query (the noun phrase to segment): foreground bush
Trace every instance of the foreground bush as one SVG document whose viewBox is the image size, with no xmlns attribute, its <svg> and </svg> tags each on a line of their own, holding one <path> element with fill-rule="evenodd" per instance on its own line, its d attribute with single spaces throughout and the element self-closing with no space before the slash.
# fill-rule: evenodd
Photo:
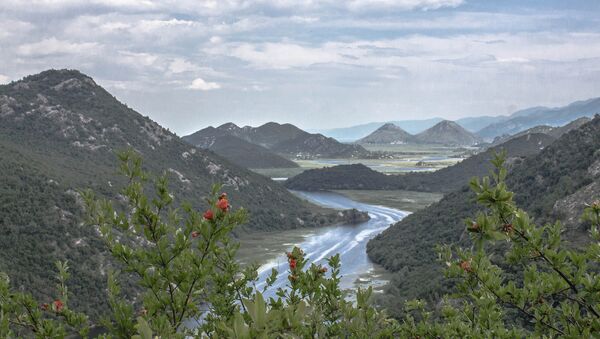
<svg viewBox="0 0 600 339">
<path fill-rule="evenodd" d="M 118 265 L 119 271 L 108 271 L 108 300 L 112 312 L 101 319 L 92 319 L 69 308 L 67 287 L 68 269 L 65 263 L 59 263 L 59 282 L 56 299 L 47 303 L 39 303 L 28 294 L 10 290 L 8 277 L 2 276 L 0 280 L 0 337 L 18 337 L 61 338 L 75 334 L 87 338 L 91 327 L 104 338 L 151 338 L 158 335 L 163 338 L 204 337 L 270 338 L 275 337 L 393 337 L 398 329 L 396 324 L 367 304 L 371 290 L 358 290 L 356 305 L 345 300 L 339 286 L 339 256 L 328 259 L 328 267 L 309 265 L 301 249 L 295 248 L 289 254 L 289 288 L 277 290 L 277 298 L 265 299 L 260 291 L 253 287 L 258 277 L 255 265 L 242 269 L 234 258 L 238 245 L 231 241 L 231 231 L 246 220 L 246 211 L 232 208 L 225 193 L 219 193 L 220 187 L 214 187 L 207 201 L 209 209 L 201 212 L 188 203 L 177 204 L 168 189 L 166 176 L 152 178 L 142 170 L 141 158 L 131 152 L 120 154 L 120 170 L 129 180 L 122 192 L 124 205 L 96 198 L 92 192 L 82 192 L 91 225 L 97 229 Z M 133 296 L 120 296 L 119 276 L 134 279 L 139 287 L 140 294 Z M 265 289 L 274 282 L 278 273 L 274 269 Z"/>
<path fill-rule="evenodd" d="M 202 212 L 187 204 L 177 204 L 169 192 L 166 176 L 151 179 L 142 169 L 141 158 L 130 152 L 121 154 L 121 172 L 128 177 L 128 185 L 123 189 L 124 205 L 96 199 L 91 191 L 82 193 L 92 225 L 97 229 L 120 269 L 108 271 L 108 299 L 112 312 L 101 319 L 92 319 L 69 308 L 68 267 L 66 263 L 57 263 L 58 273 L 56 299 L 40 303 L 26 293 L 11 290 L 8 276 L 0 276 L 0 337 L 17 337 L 62 338 L 73 335 L 86 337 L 94 330 L 102 338 L 166 338 L 201 337 L 268 338 L 291 337 L 314 338 L 337 337 L 349 338 L 392 337 L 430 338 L 537 337 L 590 337 L 599 335 L 600 280 L 597 271 L 600 254 L 600 202 L 593 203 L 586 210 L 584 218 L 589 225 L 593 241 L 584 249 L 569 249 L 562 246 L 560 224 L 536 227 L 524 211 L 518 209 L 504 182 L 506 175 L 502 155 L 493 160 L 497 169 L 490 177 L 470 183 L 479 201 L 488 211 L 467 222 L 467 230 L 472 235 L 474 246 L 470 249 L 439 247 L 440 260 L 447 266 L 446 276 L 459 280 L 456 294 L 446 297 L 444 303 L 432 309 L 419 300 L 407 303 L 408 316 L 400 322 L 388 318 L 367 303 L 372 289 L 356 291 L 356 303 L 347 301 L 339 286 L 339 256 L 330 257 L 327 267 L 309 264 L 300 248 L 288 252 L 288 288 L 278 290 L 276 298 L 265 299 L 262 294 L 275 280 L 278 273 L 274 269 L 263 291 L 254 287 L 257 280 L 256 266 L 241 268 L 235 260 L 237 245 L 231 241 L 230 232 L 246 218 L 244 209 L 233 209 L 226 195 L 216 186 L 207 201 L 210 208 Z M 133 296 L 120 296 L 119 276 L 136 281 L 140 294 Z M 509 246 L 504 258 L 494 254 L 498 240 Z"/>
</svg>

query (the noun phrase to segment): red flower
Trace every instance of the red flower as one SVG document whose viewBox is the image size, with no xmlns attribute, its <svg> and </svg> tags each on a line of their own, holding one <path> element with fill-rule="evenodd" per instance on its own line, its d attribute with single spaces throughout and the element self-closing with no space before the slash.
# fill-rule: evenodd
<svg viewBox="0 0 600 339">
<path fill-rule="evenodd" d="M 203 215 L 203 217 L 207 220 L 212 220 L 214 216 L 213 212 L 210 209 L 206 211 Z"/>
<path fill-rule="evenodd" d="M 223 211 L 225 211 L 229 208 L 229 204 L 227 199 L 225 198 L 220 198 L 218 202 L 217 203 L 217 207 Z"/>
<path fill-rule="evenodd" d="M 511 224 L 507 224 L 503 225 L 502 231 L 507 234 L 512 234 L 514 229 L 513 225 Z"/>
<path fill-rule="evenodd" d="M 290 269 L 294 270 L 296 268 L 297 264 L 297 263 L 295 259 L 291 259 L 289 262 Z"/>
<path fill-rule="evenodd" d="M 476 222 L 472 222 L 472 225 L 466 228 L 470 232 L 479 233 L 480 231 L 480 227 Z"/>
<path fill-rule="evenodd" d="M 199 232 L 195 231 L 194 230 L 191 234 L 192 238 L 197 238 L 199 236 Z"/>
<path fill-rule="evenodd" d="M 55 312 L 59 313 L 63 310 L 64 306 L 63 302 L 60 300 L 55 300 L 53 303 L 53 307 L 55 311 Z"/>
<path fill-rule="evenodd" d="M 467 272 L 471 272 L 472 270 L 472 268 L 470 262 L 466 261 L 462 261 L 459 263 L 459 267 L 464 271 Z"/>
</svg>

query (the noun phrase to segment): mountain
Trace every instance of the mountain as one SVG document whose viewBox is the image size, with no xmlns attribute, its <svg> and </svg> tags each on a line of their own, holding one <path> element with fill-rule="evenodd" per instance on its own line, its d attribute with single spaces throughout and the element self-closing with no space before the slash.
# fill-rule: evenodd
<svg viewBox="0 0 600 339">
<path fill-rule="evenodd" d="M 515 192 L 515 201 L 518 206 L 528 211 L 538 224 L 559 220 L 567 227 L 565 237 L 575 245 L 582 240 L 588 231 L 580 222 L 580 216 L 585 204 L 595 200 L 600 194 L 600 115 L 589 122 L 565 134 L 539 152 L 520 161 L 512 161 L 506 185 Z M 443 199 L 425 209 L 413 213 L 398 223 L 393 225 L 368 243 L 367 249 L 369 256 L 373 261 L 382 265 L 395 274 L 380 302 L 392 312 L 399 312 L 405 300 L 417 297 L 436 301 L 441 294 L 448 291 L 452 285 L 452 281 L 443 278 L 441 263 L 436 261 L 435 245 L 457 243 L 462 246 L 470 246 L 465 230 L 464 218 L 474 216 L 481 207 L 476 204 L 469 188 L 465 185 L 460 189 L 445 195 Z"/>
<path fill-rule="evenodd" d="M 552 137 L 556 139 L 573 129 L 579 128 L 582 125 L 590 121 L 591 119 L 587 117 L 583 117 L 573 121 L 566 125 L 559 127 L 554 127 L 546 125 L 536 126 L 526 130 L 513 135 L 505 135 L 496 137 L 492 143 L 492 147 L 493 146 L 503 143 L 509 140 L 521 137 L 521 136 L 539 133 L 545 134 Z"/>
<path fill-rule="evenodd" d="M 258 127 L 249 127 L 251 126 L 240 127 L 232 123 L 227 123 L 216 128 L 218 130 L 237 137 L 246 141 L 266 148 L 273 152 L 290 157 L 299 158 L 313 158 L 317 157 L 336 158 L 359 158 L 371 154 L 360 145 L 343 144 L 332 138 L 326 137 L 320 134 L 312 134 L 302 130 L 291 124 L 282 124 L 270 122 Z"/>
<path fill-rule="evenodd" d="M 474 145 L 482 141 L 479 137 L 469 132 L 455 122 L 446 120 L 440 122 L 428 129 L 416 135 L 414 139 L 421 143 L 432 144 L 458 145 L 469 146 Z"/>
<path fill-rule="evenodd" d="M 574 129 L 576 129 L 587 123 L 592 120 L 591 118 L 587 117 L 582 117 L 572 121 L 566 125 L 555 128 L 549 131 L 548 134 L 553 137 L 558 138 Z"/>
<path fill-rule="evenodd" d="M 182 138 L 189 143 L 198 147 L 208 149 L 218 154 L 233 163 L 246 168 L 295 168 L 300 166 L 296 163 L 273 152 L 264 147 L 246 141 L 222 130 L 213 127 L 209 127 Z"/>
<path fill-rule="evenodd" d="M 475 117 L 468 117 L 459 119 L 455 121 L 458 124 L 470 132 L 475 133 L 485 127 L 491 124 L 496 123 L 507 120 L 509 118 L 506 116 L 477 116 Z"/>
<path fill-rule="evenodd" d="M 443 120 L 440 118 L 430 118 L 432 119 L 416 120 L 406 120 L 382 122 L 374 122 L 347 127 L 321 130 L 314 130 L 311 132 L 319 133 L 343 142 L 353 142 L 368 135 L 380 127 L 387 123 L 391 123 L 403 129 L 409 133 L 414 134 L 418 133 L 430 127 Z"/>
<path fill-rule="evenodd" d="M 403 144 L 408 143 L 413 141 L 413 136 L 401 128 L 397 126 L 392 123 L 387 123 L 380 127 L 372 133 L 365 137 L 357 141 L 358 144 Z"/>
<path fill-rule="evenodd" d="M 539 133 L 525 135 L 511 140 L 470 157 L 458 163 L 434 172 L 414 172 L 401 175 L 386 175 L 371 169 L 361 164 L 351 165 L 338 165 L 338 166 L 307 170 L 302 173 L 287 180 L 284 185 L 289 189 L 310 191 L 327 190 L 360 189 L 371 190 L 391 190 L 395 189 L 416 191 L 435 192 L 452 192 L 460 188 L 473 177 L 486 175 L 491 168 L 490 162 L 494 153 L 504 150 L 511 161 L 540 152 L 545 147 L 555 141 L 554 137 L 544 134 Z"/>
<path fill-rule="evenodd" d="M 492 140 L 493 138 L 507 134 L 512 135 L 538 125 L 560 126 L 582 117 L 591 117 L 595 114 L 600 113 L 600 98 L 594 98 L 588 100 L 575 102 L 563 107 L 554 108 L 540 107 L 535 107 L 513 113 L 509 119 L 489 125 L 476 133 L 486 140 Z"/>
<path fill-rule="evenodd" d="M 338 214 L 311 206 L 293 195 L 280 185 L 264 177 L 237 166 L 212 152 L 191 146 L 169 131 L 121 103 L 89 77 L 75 70 L 49 70 L 0 87 L 0 212 L 0 270 L 9 274 L 15 286 L 25 285 L 31 288 L 36 297 L 50 300 L 52 292 L 47 285 L 54 282 L 54 260 L 68 259 L 73 270 L 69 288 L 82 303 L 72 305 L 93 314 L 107 307 L 105 295 L 106 271 L 112 264 L 94 228 L 84 226 L 78 189 L 91 188 L 101 196 L 121 201 L 119 190 L 126 181 L 117 174 L 117 158 L 114 151 L 130 148 L 143 155 L 145 169 L 157 174 L 166 173 L 173 193 L 180 199 L 191 202 L 196 209 L 206 209 L 205 197 L 213 183 L 222 183 L 235 207 L 242 206 L 249 210 L 249 220 L 237 233 L 319 226 L 321 221 L 332 223 L 338 220 Z"/>
</svg>

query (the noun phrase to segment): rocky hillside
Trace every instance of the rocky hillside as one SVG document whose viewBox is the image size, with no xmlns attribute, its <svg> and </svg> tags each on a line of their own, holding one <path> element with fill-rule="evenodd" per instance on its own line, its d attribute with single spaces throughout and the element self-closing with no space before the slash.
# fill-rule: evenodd
<svg viewBox="0 0 600 339">
<path fill-rule="evenodd" d="M 432 127 L 416 135 L 414 139 L 418 142 L 428 144 L 435 144 L 454 145 L 471 146 L 480 142 L 481 140 L 478 136 L 468 131 L 453 121 L 443 120 Z"/>
<path fill-rule="evenodd" d="M 213 127 L 209 127 L 182 138 L 185 141 L 200 148 L 208 149 L 218 154 L 233 163 L 245 168 L 291 168 L 300 167 L 296 163 L 277 154 L 262 146 L 251 143 L 236 136 L 219 129 Z"/>
<path fill-rule="evenodd" d="M 78 305 L 93 312 L 106 306 L 104 295 L 106 269 L 110 264 L 94 231 L 83 225 L 77 191 L 88 187 L 109 198 L 119 198 L 118 191 L 123 182 L 117 174 L 116 151 L 131 148 L 143 156 L 146 170 L 156 173 L 168 173 L 170 185 L 177 197 L 190 202 L 198 209 L 205 209 L 204 197 L 213 183 L 223 183 L 235 207 L 246 207 L 250 212 L 249 222 L 239 231 L 268 230 L 317 226 L 322 219 L 335 222 L 338 213 L 316 215 L 315 209 L 293 195 L 280 185 L 231 163 L 212 152 L 193 147 L 153 121 L 122 104 L 89 77 L 74 70 L 49 70 L 0 87 L 0 196 L 2 200 L 0 223 L 3 235 L 0 239 L 0 270 L 9 273 L 15 283 L 32 287 L 36 295 L 47 298 L 49 278 L 54 273 L 53 262 L 59 259 L 70 259 L 74 268 L 72 290 L 84 304 Z"/>
<path fill-rule="evenodd" d="M 498 136 L 507 135 L 512 135 L 533 127 L 540 125 L 561 126 L 582 117 L 591 117 L 595 114 L 600 113 L 600 98 L 594 98 L 588 100 L 575 102 L 563 107 L 554 108 L 540 107 L 535 107 L 513 113 L 509 119 L 496 123 L 490 125 L 477 132 L 479 136 L 487 140 L 491 140 Z"/>
<path fill-rule="evenodd" d="M 286 181 L 285 186 L 291 189 L 312 191 L 323 190 L 352 189 L 381 190 L 397 189 L 430 192 L 451 192 L 461 188 L 471 177 L 486 175 L 491 168 L 489 162 L 495 152 L 506 151 L 510 161 L 516 161 L 523 157 L 538 153 L 545 147 L 551 144 L 556 139 L 548 135 L 539 133 L 526 135 L 510 140 L 464 160 L 454 165 L 432 172 L 421 173 L 417 172 L 400 175 L 385 175 L 360 164 L 356 165 L 341 165 L 319 169 L 308 170 Z"/>
<path fill-rule="evenodd" d="M 387 123 L 382 126 L 367 136 L 357 141 L 358 144 L 403 144 L 413 142 L 414 138 L 412 135 L 392 123 Z"/>
<path fill-rule="evenodd" d="M 215 128 L 254 144 L 259 145 L 281 155 L 294 158 L 317 158 L 321 157 L 330 158 L 358 158 L 368 156 L 370 153 L 359 145 L 343 144 L 332 138 L 326 137 L 320 134 L 312 134 L 304 131 L 291 124 L 282 124 L 270 122 L 258 127 L 249 127 L 251 126 L 239 127 L 231 122 Z"/>
<path fill-rule="evenodd" d="M 600 197 L 600 117 L 596 117 L 591 122 L 571 131 L 536 154 L 512 163 L 507 183 L 510 189 L 515 192 L 517 205 L 526 210 L 540 223 L 556 220 L 560 220 L 568 226 L 566 235 L 575 245 L 584 238 L 587 231 L 579 222 L 579 216 L 587 203 Z M 479 208 L 474 201 L 474 196 L 466 186 L 448 194 L 441 200 L 426 209 L 415 212 L 379 235 L 368 244 L 368 253 L 370 258 L 395 274 L 382 301 L 392 311 L 400 310 L 405 299 L 416 297 L 435 300 L 450 287 L 451 281 L 442 278 L 440 263 L 436 262 L 435 245 L 442 243 L 460 243 L 467 246 L 464 219 L 473 216 Z"/>
</svg>

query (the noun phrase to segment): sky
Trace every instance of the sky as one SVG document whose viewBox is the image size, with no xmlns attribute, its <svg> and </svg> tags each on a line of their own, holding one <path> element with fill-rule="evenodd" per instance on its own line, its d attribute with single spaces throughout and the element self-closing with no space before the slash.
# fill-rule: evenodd
<svg viewBox="0 0 600 339">
<path fill-rule="evenodd" d="M 531 106 L 561 106 L 571 102 L 600 96 L 600 1 L 510 0 L 254 0 L 0 0 L 0 83 L 6 83 L 51 68 L 77 69 L 92 77 L 124 103 L 182 136 L 205 127 L 232 121 L 239 125 L 256 126 L 269 121 L 288 122 L 307 129 L 343 127 L 367 122 L 440 117 L 449 119 L 485 115 L 502 115 Z"/>
</svg>

